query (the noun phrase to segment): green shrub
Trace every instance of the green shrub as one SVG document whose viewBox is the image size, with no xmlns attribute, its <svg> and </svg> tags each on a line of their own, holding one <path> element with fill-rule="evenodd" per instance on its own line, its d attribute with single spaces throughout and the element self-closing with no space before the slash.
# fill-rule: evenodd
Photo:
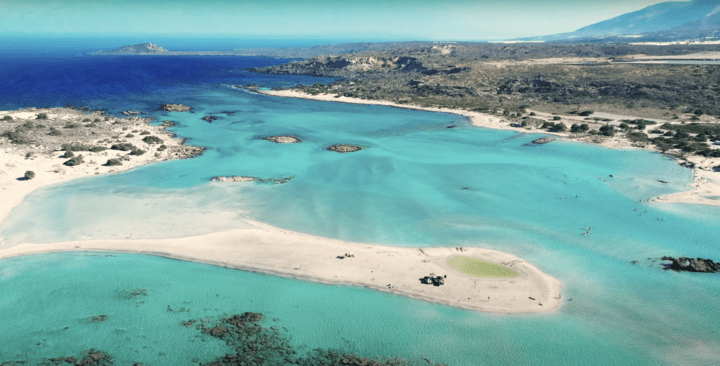
<svg viewBox="0 0 720 366">
<path fill-rule="evenodd" d="M 157 151 L 163 151 L 167 149 L 167 146 L 163 144 L 164 145 L 162 145 L 157 148 Z"/>
<path fill-rule="evenodd" d="M 27 180 L 33 179 L 35 177 L 35 173 L 32 171 L 26 171 L 24 174 L 24 179 Z"/>
<path fill-rule="evenodd" d="M 48 135 L 53 136 L 61 136 L 62 134 L 62 132 L 53 127 L 51 127 L 49 131 Z"/>
<path fill-rule="evenodd" d="M 590 110 L 586 110 L 588 111 L 583 111 L 578 114 L 580 116 L 590 116 L 590 115 L 594 114 L 594 111 Z"/>
<path fill-rule="evenodd" d="M 75 123 L 69 123 L 65 125 L 64 128 L 68 129 L 72 129 L 82 127 L 82 125 Z"/>
<path fill-rule="evenodd" d="M 143 131 L 139 134 L 142 135 L 150 135 L 150 132 L 147 131 Z"/>
<path fill-rule="evenodd" d="M 113 144 L 110 149 L 115 150 L 125 151 L 129 151 L 137 149 L 135 146 L 129 143 L 121 143 L 119 144 Z"/>
<path fill-rule="evenodd" d="M 84 162 L 82 154 L 78 156 L 76 156 L 63 163 L 64 165 L 69 166 L 75 166 L 80 164 Z"/>
<path fill-rule="evenodd" d="M 553 120 L 557 121 L 561 120 L 561 117 L 559 116 L 553 116 Z"/>
<path fill-rule="evenodd" d="M 602 135 L 611 137 L 614 136 L 614 131 L 613 126 L 609 125 L 601 126 L 599 130 Z"/>
<path fill-rule="evenodd" d="M 108 166 L 117 166 L 122 165 L 122 163 L 119 159 L 111 158 L 113 159 L 108 159 L 105 165 Z"/>
<path fill-rule="evenodd" d="M 89 151 L 91 148 L 91 146 L 78 143 L 62 143 L 61 146 L 60 150 L 71 151 L 77 152 L 78 151 Z"/>
<path fill-rule="evenodd" d="M 75 156 L 75 154 L 70 150 L 66 150 L 64 154 L 64 155 L 60 156 L 63 158 L 71 158 Z"/>
<path fill-rule="evenodd" d="M 5 131 L 1 136 L 8 138 L 12 143 L 17 144 L 29 144 L 33 142 L 28 136 L 23 133 L 25 132 L 21 129 L 18 129 L 14 131 Z"/>
<path fill-rule="evenodd" d="M 130 155 L 135 155 L 140 156 L 138 155 L 142 155 L 147 151 L 137 148 L 131 151 Z"/>
<path fill-rule="evenodd" d="M 48 118 L 48 117 L 46 113 L 39 113 L 36 117 L 36 119 L 41 120 L 47 120 Z"/>
<path fill-rule="evenodd" d="M 28 129 L 32 129 L 36 126 L 30 121 L 27 122 L 22 125 L 23 128 Z"/>
<path fill-rule="evenodd" d="M 148 144 L 162 144 L 163 142 L 164 141 L 156 136 L 147 136 L 143 138 L 142 141 Z"/>
<path fill-rule="evenodd" d="M 94 146 L 89 149 L 90 152 L 99 152 L 107 150 L 107 148 L 102 146 Z"/>
<path fill-rule="evenodd" d="M 81 121 L 84 122 L 91 122 L 91 119 L 87 118 L 85 118 Z"/>
<path fill-rule="evenodd" d="M 9 116 L 4 116 L 2 119 L 2 120 L 7 121 L 12 121 L 13 119 L 13 117 Z"/>
<path fill-rule="evenodd" d="M 128 134 L 124 137 L 128 138 L 132 138 L 136 136 L 132 134 Z"/>
</svg>

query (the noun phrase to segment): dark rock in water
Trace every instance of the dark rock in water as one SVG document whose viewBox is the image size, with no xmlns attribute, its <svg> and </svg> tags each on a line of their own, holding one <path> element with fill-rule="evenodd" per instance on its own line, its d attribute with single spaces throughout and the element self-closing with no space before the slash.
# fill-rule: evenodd
<svg viewBox="0 0 720 366">
<path fill-rule="evenodd" d="M 359 146 L 351 145 L 340 144 L 336 144 L 331 146 L 327 148 L 327 150 L 336 152 L 341 153 L 355 152 L 363 149 Z"/>
<path fill-rule="evenodd" d="M 165 128 L 177 126 L 177 122 L 169 120 L 166 120 L 162 122 L 161 127 L 165 127 Z"/>
<path fill-rule="evenodd" d="M 665 256 L 660 259 L 667 261 L 671 261 L 672 263 L 666 266 L 666 269 L 671 269 L 677 271 L 681 271 L 705 273 L 713 273 L 720 272 L 720 263 L 716 263 L 712 260 L 699 258 L 694 259 L 685 257 L 674 258 L 672 257 Z"/>
<path fill-rule="evenodd" d="M 93 317 L 89 318 L 91 322 L 106 322 L 108 318 L 108 316 L 106 315 L 97 315 L 95 316 L 91 316 Z"/>
<path fill-rule="evenodd" d="M 543 137 L 533 140 L 531 143 L 527 144 L 526 144 L 523 146 L 539 145 L 550 143 L 550 142 L 555 141 L 555 138 L 547 137 Z"/>
<path fill-rule="evenodd" d="M 694 169 L 696 167 L 695 163 L 689 162 L 690 161 L 686 161 L 679 164 L 679 165 L 687 168 Z"/>
<path fill-rule="evenodd" d="M 658 182 L 666 184 L 669 182 L 662 180 L 658 180 Z"/>
<path fill-rule="evenodd" d="M 122 114 L 126 116 L 131 116 L 136 115 L 145 114 L 144 112 L 136 111 L 123 111 Z"/>
<path fill-rule="evenodd" d="M 202 119 L 209 123 L 211 123 L 216 120 L 220 117 L 209 115 L 202 118 Z"/>
<path fill-rule="evenodd" d="M 75 365 L 80 366 L 105 366 L 114 364 L 113 358 L 104 352 L 93 350 L 95 349 L 91 349 L 85 352 L 85 357 L 80 361 L 75 363 Z"/>
<path fill-rule="evenodd" d="M 294 136 L 286 135 L 281 135 L 279 136 L 273 136 L 265 137 L 262 139 L 277 143 L 298 143 L 302 140 Z"/>
<path fill-rule="evenodd" d="M 182 112 L 191 111 L 192 107 L 187 106 L 180 104 L 162 104 L 158 109 L 159 111 L 176 112 Z"/>
<path fill-rule="evenodd" d="M 218 176 L 211 178 L 211 181 L 224 182 L 255 182 L 260 183 L 281 184 L 285 184 L 291 180 L 296 176 L 292 176 L 284 178 L 262 178 L 250 176 L 232 176 L 227 176 L 229 177 L 222 176 Z"/>
</svg>

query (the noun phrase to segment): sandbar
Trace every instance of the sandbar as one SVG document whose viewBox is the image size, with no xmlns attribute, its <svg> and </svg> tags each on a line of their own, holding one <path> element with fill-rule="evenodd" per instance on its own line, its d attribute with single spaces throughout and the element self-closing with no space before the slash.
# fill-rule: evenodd
<svg viewBox="0 0 720 366">
<path fill-rule="evenodd" d="M 413 298 L 470 310 L 495 313 L 533 313 L 550 312 L 559 308 L 562 302 L 560 281 L 544 273 L 531 264 L 511 254 L 483 248 L 454 248 L 442 247 L 422 248 L 396 247 L 357 243 L 325 238 L 289 231 L 252 221 L 248 221 L 252 228 L 227 231 L 198 236 L 168 239 L 133 239 L 76 241 L 41 244 L 22 244 L 0 250 L 0 259 L 17 256 L 44 253 L 81 251 L 122 252 L 160 256 L 288 277 L 329 284 L 360 286 Z M 518 277 L 477 277 L 465 274 L 448 265 L 448 259 L 459 255 L 500 264 L 518 273 Z M 436 286 L 421 283 L 420 279 L 431 274 L 447 277 L 444 285 Z M 354 256 L 346 257 L 351 251 Z"/>
</svg>

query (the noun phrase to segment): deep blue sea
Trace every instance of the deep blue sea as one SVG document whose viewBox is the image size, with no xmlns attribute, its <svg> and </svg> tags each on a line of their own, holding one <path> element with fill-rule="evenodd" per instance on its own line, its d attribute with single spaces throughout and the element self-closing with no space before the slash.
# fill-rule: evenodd
<svg viewBox="0 0 720 366">
<path fill-rule="evenodd" d="M 246 218 L 305 233 L 353 241 L 403 246 L 481 246 L 519 255 L 563 282 L 565 303 L 557 313 L 540 315 L 493 315 L 455 309 L 360 288 L 324 285 L 147 256 L 82 254 L 37 255 L 0 261 L 0 361 L 27 361 L 34 364 L 43 358 L 77 355 L 90 348 L 108 351 L 119 364 L 188 365 L 206 362 L 229 351 L 224 343 L 178 324 L 184 320 L 253 311 L 266 313 L 265 326 L 278 326 L 300 353 L 317 348 L 343 349 L 364 356 L 393 356 L 458 365 L 720 365 L 720 276 L 665 271 L 649 259 L 669 255 L 720 259 L 720 209 L 708 207 L 647 203 L 648 198 L 689 188 L 691 172 L 662 155 L 643 151 L 622 151 L 563 141 L 534 147 L 522 146 L 540 135 L 477 128 L 458 115 L 272 97 L 236 90 L 231 85 L 285 86 L 331 80 L 307 77 L 258 75 L 244 69 L 288 61 L 255 57 L 94 57 L 68 51 L 46 54 L 7 51 L 0 54 L 0 109 L 78 105 L 115 113 L 136 109 L 156 116 L 156 123 L 169 119 L 179 123 L 172 131 L 192 144 L 209 147 L 199 158 L 151 164 L 120 174 L 80 179 L 32 192 L 0 226 L 0 236 L 8 247 L 17 243 L 132 237 L 179 237 L 241 227 Z M 287 185 L 209 183 L 216 175 L 249 175 L 266 178 L 295 176 Z M 301 144 L 273 144 L 259 138 L 275 134 L 291 134 L 304 138 Z M 366 148 L 354 154 L 335 154 L 324 149 L 335 143 L 357 144 Z M 153 112 L 162 103 L 181 103 L 195 107 L 192 113 Z M 210 124 L 200 119 L 208 113 L 222 117 Z M 90 316 L 108 315 L 107 322 L 89 322 Z M 192 308 L 192 313 L 168 312 L 168 308 Z M 138 289 L 146 290 L 140 298 L 127 295 Z M 586 226 L 592 227 L 591 235 L 582 235 Z"/>
</svg>

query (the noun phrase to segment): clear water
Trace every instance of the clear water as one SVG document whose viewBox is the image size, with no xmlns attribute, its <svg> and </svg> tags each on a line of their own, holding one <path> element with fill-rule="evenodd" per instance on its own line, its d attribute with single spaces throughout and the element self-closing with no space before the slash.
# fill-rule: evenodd
<svg viewBox="0 0 720 366">
<path fill-rule="evenodd" d="M 19 348 L 24 358 L 50 357 L 89 348 L 89 343 L 61 341 L 62 318 L 75 319 L 72 339 L 91 340 L 120 359 L 155 364 L 184 364 L 162 348 L 195 350 L 207 356 L 223 352 L 221 345 L 199 342 L 191 330 L 177 329 L 176 313 L 166 313 L 166 307 L 188 301 L 209 316 L 225 312 L 262 311 L 279 318 L 298 347 L 324 347 L 350 348 L 363 355 L 395 355 L 460 365 L 495 364 L 716 364 L 720 362 L 720 277 L 662 271 L 650 259 L 665 255 L 719 258 L 717 208 L 648 204 L 647 198 L 688 188 L 692 173 L 661 155 L 638 151 L 619 151 L 566 142 L 530 147 L 522 145 L 539 136 L 475 128 L 456 115 L 260 96 L 227 87 L 232 84 L 287 85 L 314 79 L 255 75 L 237 65 L 271 63 L 277 60 L 177 58 L 170 81 L 156 59 L 142 58 L 147 65 L 115 59 L 77 58 L 77 63 L 113 64 L 108 70 L 136 69 L 149 80 L 123 91 L 108 87 L 103 94 L 78 92 L 59 83 L 40 102 L 81 104 L 116 112 L 128 109 L 150 110 L 168 101 L 192 105 L 195 113 L 156 113 L 158 120 L 171 119 L 180 122 L 172 131 L 210 149 L 200 158 L 154 164 L 121 174 L 83 179 L 35 191 L 0 226 L 6 246 L 27 242 L 124 237 L 172 237 L 242 227 L 245 217 L 306 233 L 348 240 L 406 246 L 482 246 L 515 253 L 564 282 L 565 306 L 555 315 L 499 316 L 464 311 L 356 288 L 329 286 L 143 256 L 44 255 L 2 261 L 2 287 L 7 298 L 0 309 L 10 320 L 3 328 L 15 330 L 12 339 L 0 342 L 0 361 Z M 212 175 L 296 176 L 285 185 L 209 183 Z M 126 288 L 149 288 L 146 303 L 139 306 L 115 295 Z M 304 138 L 301 144 L 279 145 L 258 138 L 276 134 L 291 134 Z M 334 154 L 323 149 L 334 143 L 359 144 L 367 149 L 351 154 Z M 101 326 L 82 322 L 96 313 L 107 313 L 112 319 Z M 97 79 L 86 77 L 76 82 L 90 90 L 105 88 Z M 120 342 L 110 323 L 126 331 L 128 340 Z M 199 119 L 209 113 L 223 117 L 209 124 Z M 25 90 L 37 90 L 44 82 L 40 77 Z M 585 226 L 592 226 L 591 235 L 582 235 Z M 49 295 L 66 287 L 66 295 Z M 0 98 L 0 105 L 18 103 Z M 140 346 L 152 342 L 151 351 Z"/>
</svg>

